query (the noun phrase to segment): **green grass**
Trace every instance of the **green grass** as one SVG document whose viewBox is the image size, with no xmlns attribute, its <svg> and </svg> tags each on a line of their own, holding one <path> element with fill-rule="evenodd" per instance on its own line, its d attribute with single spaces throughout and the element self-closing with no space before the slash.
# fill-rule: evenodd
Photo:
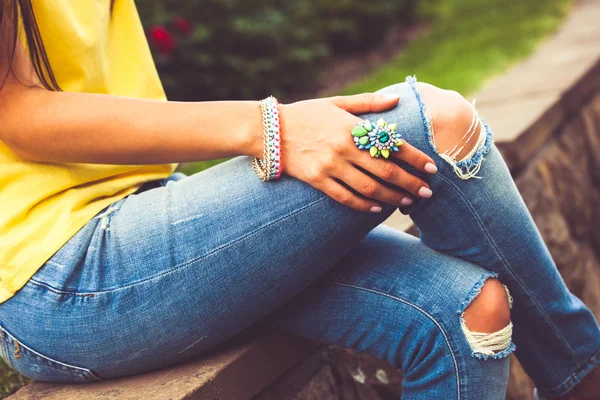
<svg viewBox="0 0 600 400">
<path fill-rule="evenodd" d="M 228 160 L 228 157 L 223 159 L 211 160 L 180 164 L 176 170 L 182 172 L 189 176 L 200 171 L 207 169 L 224 161 Z"/>
<path fill-rule="evenodd" d="M 487 79 L 504 71 L 512 64 L 530 54 L 541 40 L 556 29 L 567 14 L 572 4 L 572 0 L 440 0 L 433 4 L 433 15 L 437 14 L 437 18 L 428 33 L 410 43 L 405 52 L 363 79 L 346 87 L 342 94 L 350 94 L 373 91 L 404 80 L 407 75 L 416 75 L 419 81 L 424 81 L 446 89 L 452 89 L 467 95 L 479 89 Z"/>
</svg>

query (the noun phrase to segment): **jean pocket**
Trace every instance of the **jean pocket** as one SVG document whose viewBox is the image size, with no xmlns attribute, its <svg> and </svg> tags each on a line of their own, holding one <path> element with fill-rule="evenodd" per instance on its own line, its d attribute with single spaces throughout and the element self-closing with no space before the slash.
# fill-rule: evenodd
<svg viewBox="0 0 600 400">
<path fill-rule="evenodd" d="M 0 325 L 0 355 L 6 363 L 20 373 L 34 380 L 54 382 L 92 382 L 102 380 L 99 376 L 89 369 L 68 364 L 46 356 L 19 341 L 3 327 Z"/>
</svg>

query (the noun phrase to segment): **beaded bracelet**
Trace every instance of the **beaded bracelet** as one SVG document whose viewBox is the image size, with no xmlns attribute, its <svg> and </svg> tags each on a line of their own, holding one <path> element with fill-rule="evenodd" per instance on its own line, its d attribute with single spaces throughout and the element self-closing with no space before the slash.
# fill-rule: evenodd
<svg viewBox="0 0 600 400">
<path fill-rule="evenodd" d="M 275 97 L 271 96 L 259 102 L 261 109 L 263 126 L 264 146 L 264 155 L 262 160 L 252 156 L 253 168 L 262 181 L 267 181 L 280 178 L 282 170 L 281 165 L 280 132 L 280 128 L 278 102 Z"/>
</svg>

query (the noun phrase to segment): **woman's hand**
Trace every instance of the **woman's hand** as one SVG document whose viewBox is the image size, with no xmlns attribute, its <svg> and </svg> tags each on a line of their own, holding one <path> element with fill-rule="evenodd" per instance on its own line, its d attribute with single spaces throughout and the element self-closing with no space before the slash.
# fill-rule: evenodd
<svg viewBox="0 0 600 400">
<path fill-rule="evenodd" d="M 425 182 L 406 171 L 389 159 L 371 157 L 368 151 L 359 151 L 351 138 L 350 131 L 362 119 L 352 114 L 384 111 L 396 105 L 400 99 L 396 96 L 387 96 L 369 93 L 350 96 L 341 96 L 303 101 L 281 106 L 280 115 L 282 130 L 282 159 L 285 173 L 301 180 L 322 191 L 342 204 L 360 211 L 381 212 L 380 202 L 396 205 L 408 205 L 412 203 L 410 194 L 420 197 L 431 197 L 431 191 Z M 436 173 L 437 169 L 433 160 L 424 153 L 404 141 L 399 151 L 392 153 L 394 157 L 402 160 L 422 171 L 429 173 Z M 381 183 L 358 168 L 359 167 L 396 186 L 392 188 Z M 341 181 L 360 194 L 355 193 L 339 182 Z"/>
</svg>

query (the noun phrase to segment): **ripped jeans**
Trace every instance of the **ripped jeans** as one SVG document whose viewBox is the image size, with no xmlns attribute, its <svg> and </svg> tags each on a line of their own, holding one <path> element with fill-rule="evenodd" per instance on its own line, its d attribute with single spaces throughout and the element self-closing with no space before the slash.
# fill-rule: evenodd
<svg viewBox="0 0 600 400">
<path fill-rule="evenodd" d="M 395 122 L 406 140 L 436 159 L 438 174 L 427 176 L 409 166 L 403 166 L 428 182 L 434 193 L 430 199 L 420 199 L 404 209 L 420 230 L 420 239 L 379 224 L 395 210 L 385 203 L 381 213 L 362 213 L 343 206 L 306 183 L 284 175 L 279 181 L 264 183 L 254 174 L 249 157 L 239 157 L 188 177 L 178 173 L 165 180 L 152 182 L 103 210 L 62 247 L 15 296 L 0 305 L 0 354 L 14 368 L 33 379 L 53 381 L 92 381 L 139 373 L 177 363 L 198 356 L 256 323 L 306 338 L 366 351 L 388 361 L 404 372 L 404 399 L 449 399 L 504 400 L 510 353 L 514 351 L 540 391 L 547 395 L 560 395 L 569 390 L 600 363 L 600 330 L 588 308 L 568 291 L 521 198 L 486 126 L 487 138 L 471 158 L 453 166 L 440 158 L 433 145 L 424 107 L 412 80 L 383 89 L 383 93 L 399 93 L 402 100 L 395 109 L 367 117 Z M 462 330 L 461 315 L 489 277 L 499 277 L 514 299 L 511 315 L 514 331 L 503 350 L 487 355 L 473 345 Z M 479 178 L 459 179 L 456 167 L 467 173 L 477 167 Z"/>
</svg>

